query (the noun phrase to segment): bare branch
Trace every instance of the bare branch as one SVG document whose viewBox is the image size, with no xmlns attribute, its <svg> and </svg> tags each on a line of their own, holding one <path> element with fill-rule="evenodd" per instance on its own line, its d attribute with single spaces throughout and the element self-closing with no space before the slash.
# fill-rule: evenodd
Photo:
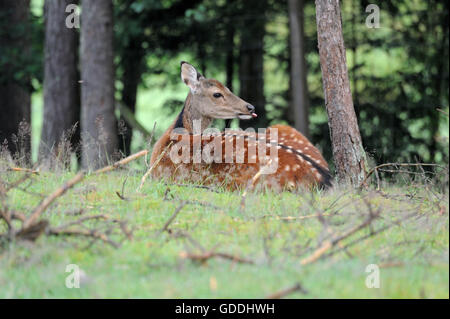
<svg viewBox="0 0 450 319">
<path fill-rule="evenodd" d="M 50 204 L 72 187 L 83 179 L 86 174 L 82 171 L 73 177 L 73 178 L 57 189 L 51 194 L 41 201 L 41 202 L 33 211 L 29 218 L 24 222 L 22 227 L 23 229 L 27 228 L 35 222 Z"/>
<path fill-rule="evenodd" d="M 119 161 L 118 161 L 111 165 L 102 168 L 95 171 L 94 174 L 99 174 L 111 171 L 127 164 L 132 161 L 148 154 L 148 150 L 143 150 L 139 152 L 131 155 Z"/>
</svg>

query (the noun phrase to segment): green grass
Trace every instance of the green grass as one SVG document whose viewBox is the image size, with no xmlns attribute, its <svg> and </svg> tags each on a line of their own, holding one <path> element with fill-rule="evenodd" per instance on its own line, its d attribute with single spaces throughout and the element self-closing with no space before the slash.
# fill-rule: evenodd
<svg viewBox="0 0 450 319">
<path fill-rule="evenodd" d="M 99 176 L 89 176 L 50 207 L 43 215 L 54 227 L 80 217 L 68 215 L 68 211 L 84 210 L 83 217 L 100 213 L 125 220 L 133 230 L 133 240 L 125 240 L 118 249 L 99 241 L 89 245 L 90 239 L 41 236 L 35 243 L 21 242 L 9 243 L 0 248 L 0 298 L 260 298 L 300 282 L 309 294 L 293 293 L 289 298 L 449 298 L 449 241 L 448 194 L 441 194 L 435 190 L 431 192 L 422 185 L 396 186 L 383 185 L 387 197 L 375 192 L 339 190 L 298 194 L 252 193 L 247 197 L 245 209 L 240 212 L 241 193 L 216 192 L 190 187 L 168 186 L 161 181 L 147 181 L 140 196 L 135 192 L 143 173 L 136 170 L 123 170 Z M 284 220 L 279 217 L 313 215 L 323 211 L 331 231 L 336 235 L 365 220 L 369 210 L 364 200 L 370 203 L 373 210 L 381 212 L 381 216 L 373 225 L 375 230 L 415 211 L 419 216 L 358 243 L 347 250 L 303 266 L 299 262 L 315 250 L 324 234 L 321 222 L 316 218 Z M 209 203 L 218 207 L 188 203 L 169 226 L 172 234 L 182 230 L 208 250 L 213 249 L 252 260 L 255 264 L 243 264 L 217 258 L 211 259 L 204 265 L 182 257 L 186 252 L 201 253 L 189 240 L 159 231 L 179 205 L 181 200 Z M 71 173 L 43 173 L 34 178 L 27 191 L 48 194 L 71 177 Z M 41 198 L 16 190 L 11 190 L 7 202 L 10 208 L 28 214 Z M 67 289 L 65 285 L 67 264 L 76 264 L 87 274 L 79 289 Z M 366 268 L 370 264 L 380 265 L 380 289 L 370 289 L 365 286 Z M 360 236 L 369 234 L 369 229 L 365 229 L 341 243 L 344 245 Z M 19 177 L 18 173 L 6 173 L 1 178 L 11 182 Z M 114 193 L 121 190 L 126 177 L 124 196 L 130 200 L 122 200 Z M 118 233 L 112 236 L 115 241 L 123 237 Z M 0 223 L 0 234 L 6 227 Z M 102 226 L 93 222 L 89 226 L 98 227 Z"/>
</svg>

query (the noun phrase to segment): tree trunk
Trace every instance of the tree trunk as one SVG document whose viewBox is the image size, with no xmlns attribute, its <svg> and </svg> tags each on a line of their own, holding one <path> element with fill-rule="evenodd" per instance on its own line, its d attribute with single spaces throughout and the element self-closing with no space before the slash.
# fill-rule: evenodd
<svg viewBox="0 0 450 319">
<path fill-rule="evenodd" d="M 366 175 L 365 168 L 366 160 L 352 99 L 348 75 L 342 30 L 340 9 L 338 0 L 315 0 L 319 51 L 323 82 L 326 109 L 328 114 L 333 154 L 338 181 L 351 184 L 358 187 Z"/>
<path fill-rule="evenodd" d="M 291 63 L 291 72 L 290 76 L 291 84 L 291 106 L 294 111 L 294 118 L 295 128 L 309 138 L 309 105 L 307 87 L 307 76 L 304 47 L 304 30 L 303 11 L 304 5 L 303 0 L 288 0 L 289 13 L 290 35 Z"/>
<path fill-rule="evenodd" d="M 267 121 L 265 107 L 263 67 L 264 41 L 266 19 L 265 18 L 265 13 L 267 5 L 267 0 L 246 0 L 244 4 L 246 19 L 244 19 L 244 26 L 241 30 L 240 49 L 240 63 L 239 68 L 240 90 L 240 97 L 255 106 L 258 118 L 251 121 L 240 121 L 240 126 L 244 129 L 248 127 L 258 128 L 267 126 Z"/>
<path fill-rule="evenodd" d="M 114 57 L 113 44 L 113 9 L 111 0 L 82 0 L 81 59 L 81 75 L 82 79 L 81 96 L 81 106 L 82 156 L 83 167 L 95 169 L 104 165 L 111 161 L 111 157 L 117 149 L 118 141 L 115 112 L 114 85 L 115 74 L 113 61 Z"/>
<path fill-rule="evenodd" d="M 226 85 L 232 92 L 233 90 L 234 65 L 235 64 L 234 51 L 235 46 L 234 45 L 235 28 L 231 19 L 229 19 L 227 24 L 226 35 L 227 50 L 226 55 Z M 225 128 L 231 127 L 232 119 L 226 119 L 225 122 Z"/>
<path fill-rule="evenodd" d="M 136 105 L 137 92 L 140 81 L 142 70 L 142 61 L 145 54 L 141 46 L 141 39 L 135 39 L 130 41 L 130 43 L 125 52 L 122 60 L 123 72 L 122 81 L 123 85 L 122 96 L 122 102 L 133 114 L 135 113 Z M 121 114 L 120 120 L 123 124 L 119 124 L 119 148 L 122 153 L 127 156 L 132 152 L 130 148 L 133 131 L 132 127 Z"/>
<path fill-rule="evenodd" d="M 51 153 L 65 162 L 66 166 L 70 163 L 70 152 L 78 147 L 80 136 L 79 124 L 80 110 L 80 102 L 77 64 L 78 42 L 78 35 L 76 29 L 65 27 L 66 14 L 65 10 L 67 5 L 74 3 L 74 0 L 45 0 L 45 55 L 44 78 L 44 110 L 42 134 L 40 146 L 40 158 L 46 158 Z"/>
<path fill-rule="evenodd" d="M 21 161 L 25 164 L 31 162 L 31 156 L 30 105 L 31 101 L 30 97 L 31 87 L 30 78 L 28 74 L 20 76 L 23 72 L 23 64 L 27 63 L 30 47 L 29 0 L 22 0 L 10 1 L 0 0 L 0 18 L 2 21 L 2 30 L 0 30 L 0 63 L 1 70 L 0 81 L 0 147 L 6 145 L 9 152 L 17 159 Z"/>
</svg>

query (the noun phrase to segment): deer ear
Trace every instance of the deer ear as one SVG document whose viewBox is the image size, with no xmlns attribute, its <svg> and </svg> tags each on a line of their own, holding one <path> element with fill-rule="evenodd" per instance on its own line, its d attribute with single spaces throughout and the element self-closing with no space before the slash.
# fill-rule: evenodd
<svg viewBox="0 0 450 319">
<path fill-rule="evenodd" d="M 181 77 L 183 82 L 190 88 L 192 92 L 195 92 L 198 88 L 200 83 L 199 82 L 203 77 L 192 65 L 186 62 L 182 61 L 181 64 Z"/>
</svg>

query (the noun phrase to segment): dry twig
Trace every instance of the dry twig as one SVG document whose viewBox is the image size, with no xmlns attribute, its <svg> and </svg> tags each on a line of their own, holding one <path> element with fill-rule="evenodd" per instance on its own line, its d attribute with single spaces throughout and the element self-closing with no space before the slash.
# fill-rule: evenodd
<svg viewBox="0 0 450 319">
<path fill-rule="evenodd" d="M 442 165 L 429 163 L 386 163 L 374 167 L 369 171 L 363 181 L 361 182 L 360 187 L 361 188 L 365 185 L 368 179 L 374 172 L 378 173 L 378 169 L 389 166 L 400 167 L 420 167 L 427 166 L 438 167 L 442 168 Z"/>
<path fill-rule="evenodd" d="M 186 201 L 183 201 L 177 208 L 175 211 L 167 221 L 164 225 L 160 232 L 161 233 L 167 230 L 169 226 L 173 221 L 185 205 L 187 204 Z"/>
<path fill-rule="evenodd" d="M 23 229 L 27 228 L 34 223 L 51 203 L 66 192 L 69 189 L 79 182 L 84 178 L 85 174 L 84 171 L 80 172 L 67 182 L 44 199 L 41 202 L 33 211 L 29 218 L 24 222 L 22 227 Z"/>
<path fill-rule="evenodd" d="M 115 169 L 125 165 L 132 161 L 148 154 L 148 150 L 143 150 L 139 152 L 131 155 L 119 161 L 118 161 L 111 165 L 102 168 L 95 171 L 94 174 L 99 174 L 114 170 Z"/>
<path fill-rule="evenodd" d="M 141 182 L 137 190 L 139 192 L 143 186 L 146 180 L 153 170 L 159 163 L 164 156 L 167 151 L 173 143 L 173 141 L 171 141 L 160 155 L 153 165 L 149 168 L 142 178 L 141 181 Z"/>
<path fill-rule="evenodd" d="M 249 264 L 254 264 L 254 261 L 234 255 L 226 253 L 217 252 L 211 251 L 207 252 L 206 252 L 199 254 L 184 252 L 183 252 L 179 255 L 183 258 L 190 259 L 194 261 L 202 263 L 206 263 L 209 259 L 214 258 L 219 258 L 231 260 L 234 262 Z"/>
<path fill-rule="evenodd" d="M 26 172 L 27 173 L 39 175 L 39 171 L 37 170 L 30 169 L 26 168 L 14 167 L 10 167 L 9 170 L 12 171 Z"/>
<path fill-rule="evenodd" d="M 300 283 L 296 283 L 296 284 L 292 286 L 274 293 L 267 296 L 266 299 L 280 299 L 286 296 L 295 292 L 299 292 L 303 294 L 308 294 L 308 291 L 305 290 Z"/>
</svg>

